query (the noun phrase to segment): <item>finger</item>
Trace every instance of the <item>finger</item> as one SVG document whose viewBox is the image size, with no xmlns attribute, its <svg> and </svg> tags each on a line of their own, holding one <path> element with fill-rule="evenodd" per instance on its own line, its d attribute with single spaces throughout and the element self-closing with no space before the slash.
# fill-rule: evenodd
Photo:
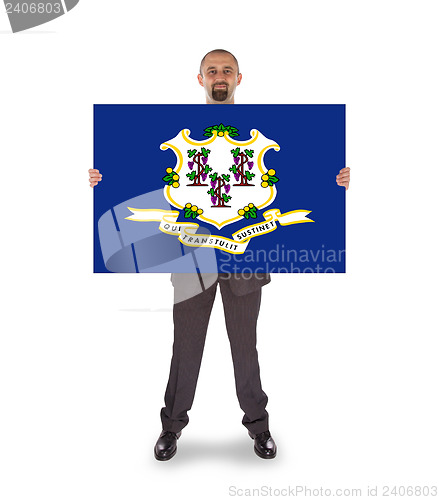
<svg viewBox="0 0 439 500">
<path fill-rule="evenodd" d="M 350 174 L 348 173 L 343 173 L 345 174 L 340 174 L 336 176 L 336 179 L 339 180 L 346 180 L 350 179 Z"/>
<path fill-rule="evenodd" d="M 94 180 L 98 181 L 102 179 L 102 176 L 101 175 L 91 174 L 89 178 L 93 180 Z"/>
<path fill-rule="evenodd" d="M 340 171 L 340 173 L 344 172 L 348 172 L 350 171 L 350 167 L 344 167 L 346 168 L 342 168 Z"/>
<path fill-rule="evenodd" d="M 99 173 L 99 170 L 95 169 L 89 169 L 88 172 L 91 173 Z"/>
<path fill-rule="evenodd" d="M 94 187 L 99 183 L 95 182 L 91 182 L 90 185 L 90 187 Z"/>
<path fill-rule="evenodd" d="M 349 182 L 338 182 L 336 183 L 340 186 L 344 186 L 347 190 L 349 186 Z"/>
</svg>

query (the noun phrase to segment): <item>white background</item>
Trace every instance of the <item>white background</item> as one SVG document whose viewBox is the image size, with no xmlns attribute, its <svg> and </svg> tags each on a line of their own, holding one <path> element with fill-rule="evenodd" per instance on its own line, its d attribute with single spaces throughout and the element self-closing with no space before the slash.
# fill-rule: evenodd
<svg viewBox="0 0 439 500">
<path fill-rule="evenodd" d="M 313 488 L 363 488 L 363 497 L 369 485 L 438 485 L 438 413 L 437 229 L 438 151 L 437 1 L 323 1 L 149 2 L 142 0 L 82 0 L 69 14 L 28 32 L 11 34 L 6 14 L 0 14 L 0 118 L 2 314 L 0 365 L 0 495 L 6 499 L 93 499 L 196 498 L 229 498 L 229 487 L 246 488 L 302 486 Z M 265 462 L 254 454 L 235 394 L 232 366 L 219 293 L 212 316 L 195 401 L 176 456 L 169 462 L 156 462 L 152 450 L 161 429 L 159 416 L 168 375 L 172 344 L 172 288 L 168 275 L 92 275 L 92 195 L 87 172 L 92 166 L 92 103 L 203 103 L 204 95 L 195 78 L 201 57 L 212 48 L 227 48 L 237 56 L 244 77 L 236 95 L 236 103 L 347 103 L 347 164 L 352 170 L 351 186 L 347 194 L 347 275 L 275 275 L 263 291 L 258 343 L 263 387 L 269 398 L 270 428 L 278 446 L 278 458 Z M 221 411 L 221 423 L 213 418 Z"/>
</svg>

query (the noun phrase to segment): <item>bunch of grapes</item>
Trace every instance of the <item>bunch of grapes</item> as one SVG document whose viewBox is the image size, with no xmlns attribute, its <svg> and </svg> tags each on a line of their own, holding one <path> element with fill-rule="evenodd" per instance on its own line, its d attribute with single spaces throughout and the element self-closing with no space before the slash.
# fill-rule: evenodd
<svg viewBox="0 0 439 500">
<path fill-rule="evenodd" d="M 235 160 L 234 161 L 235 165 L 238 165 L 239 161 L 239 158 L 237 157 L 233 159 Z"/>
<path fill-rule="evenodd" d="M 248 163 L 248 167 L 250 171 L 251 170 L 253 166 L 254 162 L 253 161 L 249 161 Z"/>
<path fill-rule="evenodd" d="M 188 166 L 191 171 L 193 168 L 194 162 L 192 161 L 188 161 Z"/>
<path fill-rule="evenodd" d="M 211 196 L 211 201 L 213 205 L 216 205 L 217 199 L 215 196 Z"/>
<path fill-rule="evenodd" d="M 201 176 L 203 181 L 205 181 L 207 177 L 207 173 L 202 173 Z"/>
<path fill-rule="evenodd" d="M 226 194 L 228 194 L 230 190 L 230 184 L 226 184 L 224 187 Z"/>
<path fill-rule="evenodd" d="M 210 183 L 213 189 L 214 187 L 215 189 L 216 183 L 218 181 L 215 180 L 216 181 L 211 181 L 211 183 Z"/>
<path fill-rule="evenodd" d="M 203 165 L 207 165 L 206 164 L 208 160 L 208 158 L 203 156 L 202 159 Z"/>
<path fill-rule="evenodd" d="M 234 176 L 237 182 L 238 180 L 239 182 L 240 176 L 238 173 L 235 173 Z"/>
</svg>

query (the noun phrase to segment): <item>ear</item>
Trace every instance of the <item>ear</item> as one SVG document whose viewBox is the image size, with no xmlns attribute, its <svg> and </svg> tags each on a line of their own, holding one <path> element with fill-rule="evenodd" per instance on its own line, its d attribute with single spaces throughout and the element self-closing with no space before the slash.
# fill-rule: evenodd
<svg viewBox="0 0 439 500">
<path fill-rule="evenodd" d="M 237 79 L 237 85 L 239 85 L 241 83 L 242 75 L 243 74 L 239 73 Z"/>
<path fill-rule="evenodd" d="M 203 87 L 204 87 L 203 80 L 203 76 L 202 78 L 201 74 L 198 74 L 197 76 L 199 84 Z"/>
</svg>

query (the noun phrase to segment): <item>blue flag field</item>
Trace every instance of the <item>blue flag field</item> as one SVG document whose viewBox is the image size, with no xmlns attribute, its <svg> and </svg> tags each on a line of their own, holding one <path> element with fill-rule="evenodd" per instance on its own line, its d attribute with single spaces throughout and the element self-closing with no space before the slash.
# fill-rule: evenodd
<svg viewBox="0 0 439 500">
<path fill-rule="evenodd" d="M 201 272 L 239 273 L 274 272 L 345 273 L 345 189 L 336 184 L 335 177 L 345 165 L 345 105 L 209 105 L 94 105 L 94 167 L 102 173 L 103 179 L 94 189 L 94 272 L 121 272 L 125 273 L 164 272 L 184 273 Z"/>
</svg>

